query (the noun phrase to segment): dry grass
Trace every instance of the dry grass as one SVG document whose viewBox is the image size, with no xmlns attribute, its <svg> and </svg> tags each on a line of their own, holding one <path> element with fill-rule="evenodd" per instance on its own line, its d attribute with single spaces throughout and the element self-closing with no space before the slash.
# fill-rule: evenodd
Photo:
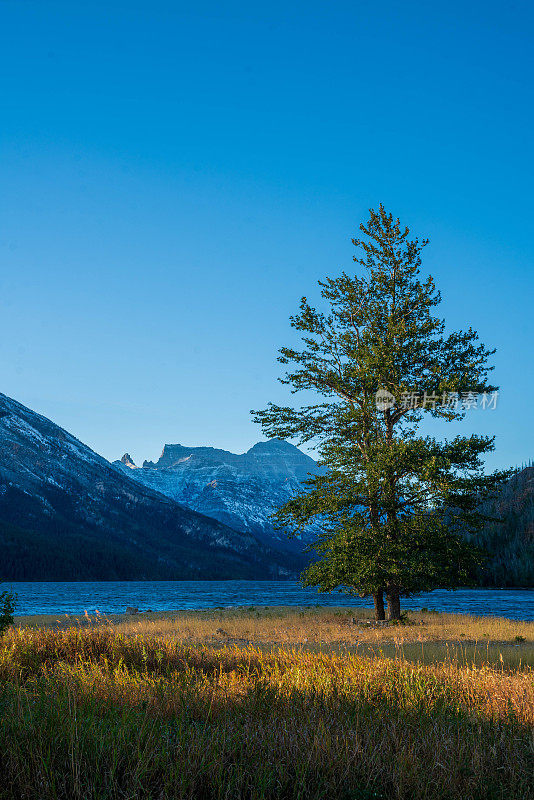
<svg viewBox="0 0 534 800">
<path fill-rule="evenodd" d="M 408 612 L 408 624 L 379 627 L 370 626 L 371 613 L 365 609 L 325 608 L 251 607 L 184 612 L 163 612 L 126 615 L 67 617 L 36 617 L 18 618 L 17 623 L 22 627 L 70 627 L 74 624 L 89 625 L 111 624 L 116 632 L 127 635 L 170 636 L 187 644 L 255 646 L 263 648 L 296 647 L 314 651 L 346 652 L 404 658 L 414 662 L 456 661 L 461 664 L 481 666 L 487 664 L 512 668 L 534 665 L 534 622 L 517 621 L 501 618 L 414 611 Z"/>
<path fill-rule="evenodd" d="M 401 800 L 531 800 L 534 796 L 534 672 L 524 665 L 520 670 L 499 660 L 498 667 L 464 665 L 449 657 L 432 664 L 412 663 L 405 658 L 406 647 L 437 647 L 458 635 L 460 625 L 473 640 L 484 622 L 511 648 L 515 635 L 530 637 L 521 647 L 531 646 L 534 624 L 423 615 L 427 625 L 367 630 L 330 611 L 267 610 L 219 611 L 96 624 L 92 622 L 60 630 L 56 623 L 46 628 L 22 627 L 9 631 L 0 645 L 0 772 L 6 777 L 0 786 L 0 797 L 48 800 L 143 798 L 258 800 L 397 798 Z M 369 648 L 393 647 L 392 658 L 352 652 L 356 638 Z M 257 639 L 257 646 L 231 643 L 231 639 Z M 282 647 L 272 644 L 285 636 L 289 641 Z M 406 639 L 395 648 L 395 636 Z"/>
</svg>

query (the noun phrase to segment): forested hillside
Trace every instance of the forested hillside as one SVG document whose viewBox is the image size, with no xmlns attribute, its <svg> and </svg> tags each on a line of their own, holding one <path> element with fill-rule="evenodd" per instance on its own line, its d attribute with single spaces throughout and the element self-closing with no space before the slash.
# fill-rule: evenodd
<svg viewBox="0 0 534 800">
<path fill-rule="evenodd" d="M 496 499 L 483 505 L 483 511 L 489 515 L 497 517 L 500 521 L 488 522 L 482 532 L 473 540 L 489 552 L 490 558 L 481 573 L 481 581 L 483 585 L 511 586 L 534 586 L 534 465 L 531 464 L 518 472 L 499 492 Z"/>
</svg>

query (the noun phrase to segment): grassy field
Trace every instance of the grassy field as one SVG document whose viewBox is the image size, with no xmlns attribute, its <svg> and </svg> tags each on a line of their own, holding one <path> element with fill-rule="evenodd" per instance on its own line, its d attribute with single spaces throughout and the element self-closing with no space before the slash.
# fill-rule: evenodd
<svg viewBox="0 0 534 800">
<path fill-rule="evenodd" d="M 0 642 L 0 754 L 0 798 L 80 798 L 207 798 L 298 798 L 356 800 L 376 798 L 488 800 L 534 798 L 534 623 L 414 612 L 407 625 L 372 627 L 365 611 L 251 608 L 109 618 L 21 618 Z"/>
</svg>

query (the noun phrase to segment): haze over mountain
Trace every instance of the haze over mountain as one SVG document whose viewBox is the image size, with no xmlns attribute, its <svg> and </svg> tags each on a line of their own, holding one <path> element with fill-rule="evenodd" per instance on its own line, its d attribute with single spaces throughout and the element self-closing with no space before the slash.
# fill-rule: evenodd
<svg viewBox="0 0 534 800">
<path fill-rule="evenodd" d="M 302 489 L 302 482 L 321 471 L 316 462 L 296 447 L 285 441 L 275 439 L 257 443 L 242 455 L 211 447 L 187 447 L 180 444 L 166 444 L 157 463 L 146 460 L 140 468 L 136 466 L 127 452 L 120 461 L 113 462 L 117 469 L 145 486 L 155 490 L 189 508 L 214 518 L 237 530 L 245 531 L 256 535 L 269 546 L 289 552 L 303 552 L 303 541 L 298 539 L 289 540 L 283 531 L 275 530 L 271 516 L 274 511 Z M 303 537 L 306 542 L 318 531 L 311 527 Z"/>
<path fill-rule="evenodd" d="M 236 531 L 221 522 L 188 509 L 121 473 L 107 461 L 56 424 L 0 393 L 0 579 L 42 580 L 236 578 L 263 579 L 293 576 L 301 562 L 271 549 L 247 531 Z"/>
</svg>

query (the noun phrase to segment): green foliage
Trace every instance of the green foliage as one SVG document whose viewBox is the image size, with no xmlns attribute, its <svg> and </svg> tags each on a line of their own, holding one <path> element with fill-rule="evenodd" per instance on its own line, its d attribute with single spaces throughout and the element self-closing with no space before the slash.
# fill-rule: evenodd
<svg viewBox="0 0 534 800">
<path fill-rule="evenodd" d="M 313 547 L 320 558 L 304 573 L 303 582 L 327 592 L 340 587 L 351 593 L 375 596 L 375 604 L 386 591 L 392 619 L 400 616 L 399 597 L 439 587 L 452 587 L 474 582 L 483 554 L 463 534 L 477 532 L 486 519 L 479 509 L 481 499 L 508 477 L 509 473 L 484 474 L 483 456 L 493 449 L 493 438 L 472 435 L 441 442 L 418 431 L 425 416 L 448 421 L 463 419 L 467 409 L 448 403 L 451 393 L 486 394 L 497 390 L 488 380 L 490 352 L 472 329 L 445 334 L 445 322 L 433 313 L 441 298 L 431 277 L 421 279 L 421 252 L 428 242 L 409 238 L 409 232 L 381 206 L 360 229 L 364 238 L 354 240 L 358 273 L 319 282 L 324 311 L 311 306 L 305 296 L 291 324 L 301 335 L 302 349 L 281 348 L 279 361 L 288 368 L 281 380 L 295 392 L 315 393 L 318 402 L 299 408 L 272 405 L 254 414 L 266 435 L 293 439 L 316 446 L 326 473 L 309 479 L 305 491 L 278 510 L 278 523 L 295 535 L 311 522 L 321 521 L 323 532 Z M 379 390 L 388 392 L 389 403 L 380 407 L 376 395 Z M 417 395 L 425 400 L 417 406 L 408 400 Z"/>
<path fill-rule="evenodd" d="M 14 594 L 8 591 L 4 591 L 0 593 L 0 637 L 9 626 L 13 624 L 13 615 L 15 608 L 15 602 L 16 598 Z"/>
</svg>

